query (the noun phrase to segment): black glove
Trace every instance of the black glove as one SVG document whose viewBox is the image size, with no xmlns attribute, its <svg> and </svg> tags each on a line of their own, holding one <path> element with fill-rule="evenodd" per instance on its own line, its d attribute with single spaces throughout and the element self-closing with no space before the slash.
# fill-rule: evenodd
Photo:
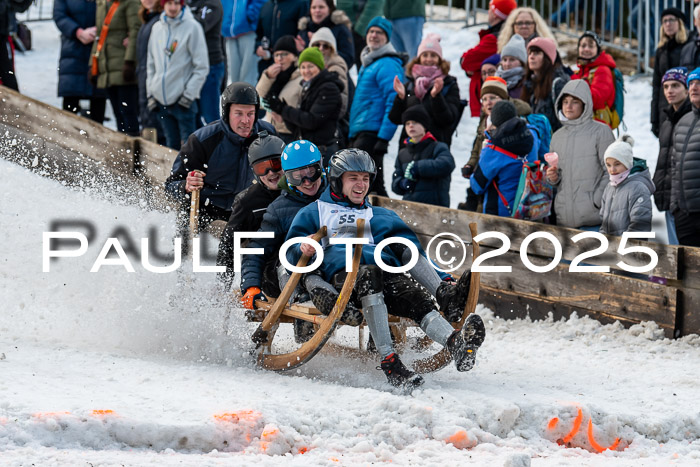
<svg viewBox="0 0 700 467">
<path fill-rule="evenodd" d="M 651 130 L 655 137 L 659 138 L 659 131 L 660 133 L 659 126 L 655 124 L 654 124 L 653 123 Z"/>
<path fill-rule="evenodd" d="M 177 104 L 186 109 L 190 109 L 191 105 L 193 101 L 185 96 L 183 94 L 179 99 Z"/>
<path fill-rule="evenodd" d="M 415 187 L 415 182 L 411 180 L 404 178 L 402 178 L 399 183 L 399 185 L 404 192 L 412 192 Z"/>
<path fill-rule="evenodd" d="M 470 177 L 473 173 L 474 170 L 472 166 L 468 164 L 461 168 L 461 171 L 463 178 L 470 178 Z"/>
<path fill-rule="evenodd" d="M 386 154 L 388 150 L 388 146 L 389 142 L 383 139 L 378 138 L 374 146 L 372 151 L 372 155 L 377 156 L 382 156 Z"/>
<path fill-rule="evenodd" d="M 122 73 L 123 78 L 126 83 L 132 83 L 136 81 L 136 66 L 135 61 L 129 60 L 125 60 L 123 64 Z"/>
<path fill-rule="evenodd" d="M 149 97 L 147 103 L 147 107 L 149 111 L 154 112 L 158 107 L 158 103 L 154 97 Z"/>
<path fill-rule="evenodd" d="M 98 75 L 93 75 L 90 69 L 88 71 L 88 80 L 90 84 L 94 87 L 97 87 L 98 79 Z"/>
<path fill-rule="evenodd" d="M 284 109 L 287 105 L 284 100 L 280 100 L 278 96 L 270 96 L 267 100 L 268 107 L 274 112 L 281 115 Z"/>
</svg>

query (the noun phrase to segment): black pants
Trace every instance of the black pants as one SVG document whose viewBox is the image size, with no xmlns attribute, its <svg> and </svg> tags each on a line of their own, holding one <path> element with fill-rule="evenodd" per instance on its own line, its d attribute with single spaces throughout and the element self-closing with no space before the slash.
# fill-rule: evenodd
<svg viewBox="0 0 700 467">
<path fill-rule="evenodd" d="M 362 65 L 361 60 L 361 53 L 365 46 L 366 46 L 366 42 L 365 38 L 353 30 L 352 32 L 355 51 L 355 55 L 354 60 L 355 60 L 355 64 L 358 70 L 358 72 Z"/>
<path fill-rule="evenodd" d="M 19 92 L 16 76 L 14 70 L 14 50 L 11 41 L 13 40 L 8 36 L 0 37 L 0 45 L 2 50 L 0 50 L 0 83 L 5 86 Z"/>
<path fill-rule="evenodd" d="M 685 213 L 677 210 L 674 214 L 674 219 L 676 228 L 676 232 L 679 240 L 679 245 L 688 246 L 700 247 L 700 216 L 696 213 Z"/>
<path fill-rule="evenodd" d="M 377 133 L 371 132 L 361 132 L 355 136 L 351 142 L 350 147 L 361 149 L 367 152 L 374 161 L 377 169 L 377 173 L 373 183 L 370 187 L 370 193 L 375 193 L 382 196 L 388 196 L 384 183 L 383 164 L 384 154 L 374 154 L 374 147 L 378 139 Z"/>
<path fill-rule="evenodd" d="M 139 136 L 139 116 L 138 85 L 126 85 L 124 86 L 111 86 L 107 88 L 108 96 L 114 112 L 117 123 L 117 130 L 131 136 Z"/>
<path fill-rule="evenodd" d="M 85 97 L 90 100 L 89 117 L 92 121 L 103 124 L 106 105 L 106 98 L 102 97 Z M 81 109 L 80 104 L 81 97 L 73 96 L 67 96 L 63 98 L 63 109 L 79 115 Z"/>
</svg>

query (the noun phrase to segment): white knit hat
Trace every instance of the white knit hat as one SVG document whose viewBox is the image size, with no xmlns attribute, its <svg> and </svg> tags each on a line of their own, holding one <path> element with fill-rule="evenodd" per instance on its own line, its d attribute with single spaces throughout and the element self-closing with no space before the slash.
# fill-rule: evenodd
<svg viewBox="0 0 700 467">
<path fill-rule="evenodd" d="M 325 42 L 329 44 L 333 47 L 334 51 L 337 52 L 337 42 L 331 30 L 327 27 L 322 27 L 313 34 L 309 44 L 310 47 L 314 46 L 316 42 Z"/>
<path fill-rule="evenodd" d="M 518 59 L 523 65 L 527 64 L 527 53 L 525 41 L 519 34 L 514 34 L 503 48 L 501 52 L 501 57 L 508 56 L 514 57 Z"/>
<path fill-rule="evenodd" d="M 632 168 L 633 162 L 633 150 L 634 140 L 629 134 L 624 134 L 611 144 L 609 145 L 604 154 L 604 159 L 611 158 L 616 159 L 628 169 Z"/>
</svg>

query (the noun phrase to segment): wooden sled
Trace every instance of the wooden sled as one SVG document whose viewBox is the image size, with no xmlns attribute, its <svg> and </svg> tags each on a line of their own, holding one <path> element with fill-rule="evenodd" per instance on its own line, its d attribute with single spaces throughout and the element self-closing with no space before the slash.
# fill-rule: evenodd
<svg viewBox="0 0 700 467">
<path fill-rule="evenodd" d="M 299 367 L 315 356 L 324 346 L 339 324 L 339 320 L 352 293 L 361 259 L 362 245 L 355 245 L 352 263 L 352 271 L 348 275 L 339 295 L 338 300 L 330 314 L 326 316 L 313 307 L 299 304 L 287 305 L 288 300 L 301 277 L 301 273 L 293 273 L 282 292 L 277 299 L 270 298 L 268 302 L 256 301 L 256 310 L 249 310 L 247 316 L 250 321 L 262 322 L 252 337 L 258 348 L 258 364 L 263 368 L 275 371 L 286 371 Z M 277 326 L 281 323 L 292 323 L 296 318 L 315 324 L 316 331 L 312 338 L 292 352 L 280 354 L 272 354 L 272 344 Z M 413 362 L 413 370 L 418 373 L 429 373 L 442 369 L 452 361 L 452 356 L 446 347 L 431 356 Z M 462 318 L 452 326 L 457 329 L 462 327 L 468 315 L 474 312 L 478 299 L 480 284 L 480 273 L 472 272 L 468 297 Z M 397 342 L 405 338 L 406 321 L 390 315 L 389 322 Z M 357 236 L 362 238 L 364 227 L 364 220 L 358 220 Z M 479 256 L 479 248 L 477 242 L 471 241 L 474 258 Z M 319 240 L 325 235 L 325 226 L 314 235 L 314 239 Z M 469 224 L 472 239 L 477 235 L 476 223 Z M 303 255 L 297 266 L 302 267 L 306 265 L 309 258 Z M 422 341 L 427 347 L 432 341 L 426 337 Z"/>
</svg>

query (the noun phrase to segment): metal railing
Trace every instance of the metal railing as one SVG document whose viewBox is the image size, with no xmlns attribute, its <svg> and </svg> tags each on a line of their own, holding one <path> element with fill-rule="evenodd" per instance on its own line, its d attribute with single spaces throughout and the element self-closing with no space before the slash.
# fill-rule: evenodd
<svg viewBox="0 0 700 467">
<path fill-rule="evenodd" d="M 16 14 L 17 21 L 28 22 L 49 20 L 53 20 L 53 0 L 35 0 L 26 12 Z"/>
</svg>

